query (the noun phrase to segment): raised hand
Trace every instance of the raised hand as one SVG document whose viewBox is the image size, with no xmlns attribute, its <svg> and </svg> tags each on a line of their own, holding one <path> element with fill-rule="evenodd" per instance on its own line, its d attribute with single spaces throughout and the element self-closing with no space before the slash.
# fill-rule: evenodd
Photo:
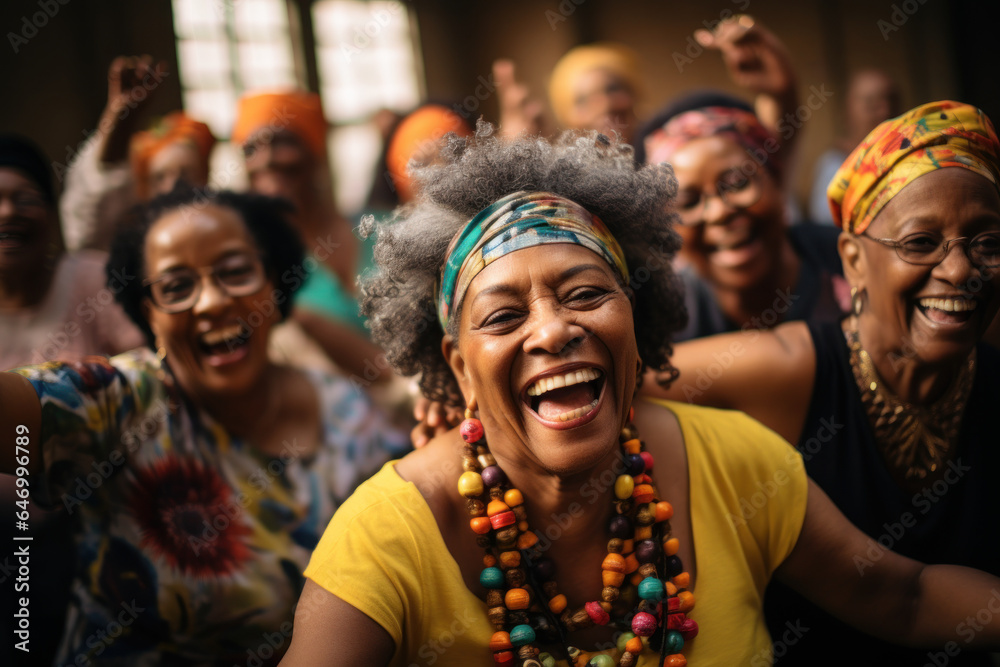
<svg viewBox="0 0 1000 667">
<path fill-rule="evenodd" d="M 108 71 L 108 99 L 99 124 L 99 131 L 103 136 L 104 146 L 100 153 L 101 161 L 111 163 L 122 160 L 126 157 L 129 138 L 138 126 L 139 115 L 148 105 L 168 71 L 165 61 L 154 62 L 150 55 L 137 56 L 119 56 L 112 61 Z"/>
<path fill-rule="evenodd" d="M 542 130 L 542 121 L 543 105 L 539 100 L 532 98 L 528 87 L 516 79 L 514 62 L 506 59 L 499 59 L 493 62 L 493 77 L 498 95 L 500 115 L 499 129 L 502 136 L 513 137 L 523 132 L 531 135 L 540 134 Z"/>
<path fill-rule="evenodd" d="M 780 97 L 788 93 L 795 86 L 795 76 L 790 57 L 784 45 L 774 34 L 748 15 L 739 15 L 723 21 L 712 31 L 702 29 L 696 31 L 694 36 L 702 46 L 720 51 L 730 76 L 734 83 L 754 93 Z"/>
</svg>

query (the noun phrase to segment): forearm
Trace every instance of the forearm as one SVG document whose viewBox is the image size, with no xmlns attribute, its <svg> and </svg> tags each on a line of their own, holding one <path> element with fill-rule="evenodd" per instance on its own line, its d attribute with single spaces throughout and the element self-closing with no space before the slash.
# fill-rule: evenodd
<svg viewBox="0 0 1000 667">
<path fill-rule="evenodd" d="M 0 459 L 0 472 L 12 475 L 18 466 L 19 456 L 27 457 L 29 474 L 34 474 L 41 469 L 41 452 L 36 448 L 40 440 L 41 416 L 41 406 L 34 388 L 26 378 L 14 373 L 0 372 L 0 444 L 3 453 Z M 19 441 L 18 438 L 27 438 Z"/>
<path fill-rule="evenodd" d="M 128 158 L 130 141 L 132 136 L 137 130 L 137 114 L 127 107 L 123 106 L 109 105 L 102 113 L 98 126 L 98 157 L 103 164 L 114 164 L 122 162 Z"/>
<path fill-rule="evenodd" d="M 392 372 L 386 363 L 379 363 L 385 354 L 379 347 L 346 325 L 327 317 L 302 308 L 296 308 L 293 312 L 293 317 L 307 334 L 312 337 L 334 363 L 348 373 L 362 377 L 371 382 L 379 382 L 386 381 L 392 377 Z M 374 373 L 378 374 L 374 377 L 369 377 Z"/>
<path fill-rule="evenodd" d="M 942 646 L 949 642 L 955 642 L 960 649 L 1000 650 L 1000 579 L 978 570 L 952 565 L 927 565 L 920 572 L 911 623 L 898 640 L 908 645 L 928 647 Z"/>
<path fill-rule="evenodd" d="M 98 132 L 88 139 L 67 168 L 64 191 L 59 204 L 64 237 L 67 249 L 74 251 L 91 246 L 95 238 L 103 235 L 97 230 L 101 227 L 98 210 L 102 199 L 131 181 L 131 174 L 127 163 L 105 164 L 101 162 L 102 138 Z"/>
<path fill-rule="evenodd" d="M 882 548 L 871 538 L 851 524 L 814 482 L 810 482 L 806 517 L 794 550 L 775 572 L 776 577 L 841 620 L 860 630 L 893 643 L 918 647 L 943 647 L 949 642 L 956 642 L 952 648 L 1000 649 L 1000 579 L 974 569 L 950 565 L 927 565 Z"/>
</svg>

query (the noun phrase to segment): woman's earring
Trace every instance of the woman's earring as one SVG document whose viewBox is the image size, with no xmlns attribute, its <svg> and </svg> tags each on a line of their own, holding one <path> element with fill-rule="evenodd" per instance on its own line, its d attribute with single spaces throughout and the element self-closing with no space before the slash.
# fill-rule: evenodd
<svg viewBox="0 0 1000 667">
<path fill-rule="evenodd" d="M 851 309 L 854 315 L 856 316 L 860 315 L 863 309 L 863 298 L 864 290 L 856 287 L 851 287 Z"/>
<path fill-rule="evenodd" d="M 473 395 L 468 402 L 465 411 L 465 419 L 472 419 L 475 413 L 478 409 L 477 400 Z"/>
</svg>

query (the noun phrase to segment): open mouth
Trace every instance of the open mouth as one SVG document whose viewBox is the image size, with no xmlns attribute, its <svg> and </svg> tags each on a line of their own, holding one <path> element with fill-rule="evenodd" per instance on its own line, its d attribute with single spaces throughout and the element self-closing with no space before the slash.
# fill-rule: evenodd
<svg viewBox="0 0 1000 667">
<path fill-rule="evenodd" d="M 20 247 L 29 241 L 31 235 L 26 231 L 15 228 L 5 228 L 0 230 L 0 248 L 5 248 Z"/>
<path fill-rule="evenodd" d="M 585 367 L 572 370 L 556 375 L 541 378 L 527 387 L 525 401 L 530 409 L 544 421 L 552 423 L 567 423 L 583 418 L 593 413 L 599 404 L 605 382 L 605 374 L 595 367 Z"/>
<path fill-rule="evenodd" d="M 251 332 L 241 324 L 235 324 L 226 327 L 212 330 L 200 335 L 197 340 L 198 348 L 209 360 L 212 365 L 219 365 L 237 360 L 245 356 L 247 346 Z"/>
<path fill-rule="evenodd" d="M 763 243 L 755 232 L 751 232 L 735 242 L 722 245 L 711 245 L 707 249 L 710 260 L 714 265 L 725 268 L 734 268 L 742 265 L 753 259 L 763 248 Z"/>
<path fill-rule="evenodd" d="M 978 304 L 975 299 L 965 298 L 923 298 L 918 300 L 918 308 L 930 321 L 942 324 L 959 324 L 967 322 L 973 317 Z"/>
</svg>

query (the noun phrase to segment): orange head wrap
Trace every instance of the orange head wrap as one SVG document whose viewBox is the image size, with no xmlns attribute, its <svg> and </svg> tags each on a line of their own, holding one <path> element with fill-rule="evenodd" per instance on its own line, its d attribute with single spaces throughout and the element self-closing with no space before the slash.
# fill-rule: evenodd
<svg viewBox="0 0 1000 667">
<path fill-rule="evenodd" d="M 302 139 L 306 147 L 317 157 L 325 158 L 327 154 L 327 123 L 323 112 L 320 98 L 317 94 L 303 91 L 291 90 L 284 92 L 260 93 L 244 95 L 238 102 L 235 121 L 231 136 L 233 142 L 242 146 L 257 133 L 263 130 L 275 133 L 285 130 L 290 131 Z"/>
<path fill-rule="evenodd" d="M 426 105 L 406 116 L 397 126 L 389 142 L 386 154 L 386 166 L 401 203 L 409 202 L 413 197 L 413 186 L 407 167 L 411 159 L 427 157 L 420 154 L 430 142 L 436 142 L 450 132 L 462 137 L 472 136 L 472 130 L 464 119 L 453 111 L 438 105 Z"/>
<path fill-rule="evenodd" d="M 922 105 L 896 118 L 885 121 L 876 127 L 847 158 L 828 187 L 827 192 L 834 221 L 845 230 L 860 235 L 895 195 L 918 177 L 935 170 L 948 167 L 964 168 L 980 174 L 995 184 L 1000 183 L 1000 145 L 991 121 L 977 108 L 955 101 L 939 101 Z"/>
<path fill-rule="evenodd" d="M 136 133 L 132 138 L 130 144 L 130 159 L 138 193 L 141 199 L 148 196 L 147 185 L 150 164 L 154 156 L 162 149 L 175 143 L 185 142 L 194 146 L 205 166 L 205 171 L 207 175 L 210 154 L 216 142 L 215 138 L 207 125 L 191 118 L 178 110 L 156 121 L 148 131 Z"/>
<path fill-rule="evenodd" d="M 636 53 L 624 45 L 607 42 L 576 47 L 567 52 L 556 64 L 552 72 L 549 85 L 549 97 L 552 108 L 558 122 L 565 127 L 569 125 L 574 99 L 574 84 L 581 74 L 597 69 L 605 69 L 624 80 L 637 99 L 641 94 L 641 78 L 639 70 L 639 59 Z"/>
</svg>

